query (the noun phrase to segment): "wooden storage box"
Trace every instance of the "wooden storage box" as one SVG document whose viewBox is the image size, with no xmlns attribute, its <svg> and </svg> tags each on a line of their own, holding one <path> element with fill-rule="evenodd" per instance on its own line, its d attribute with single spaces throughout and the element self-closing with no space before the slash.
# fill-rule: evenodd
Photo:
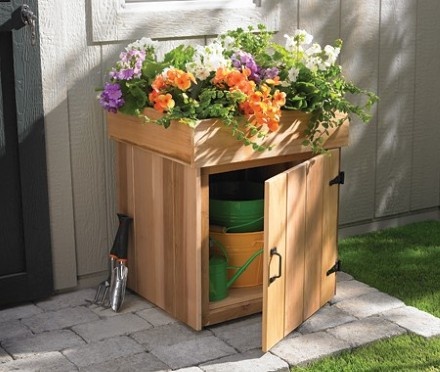
<svg viewBox="0 0 440 372">
<path fill-rule="evenodd" d="M 314 156 L 301 145 L 302 139 L 299 130 L 304 124 L 301 116 L 293 120 L 291 126 L 282 126 L 278 135 L 274 134 L 269 139 L 274 146 L 273 150 L 258 153 L 236 141 L 214 120 L 202 121 L 194 130 L 176 122 L 168 130 L 154 124 L 144 124 L 137 118 L 119 114 L 108 114 L 108 129 L 110 137 L 118 142 L 118 185 L 119 211 L 134 217 L 133 232 L 129 250 L 129 288 L 198 331 L 204 326 L 263 311 L 262 349 L 266 351 L 331 299 L 335 291 L 335 275 L 329 272 L 337 260 L 337 231 L 339 184 L 332 182 L 339 174 L 340 148 L 348 143 L 348 122 L 330 133 L 326 143 L 331 155 Z M 209 179 L 215 174 L 253 168 L 260 169 L 268 175 L 265 185 L 264 266 L 262 287 L 230 289 L 230 295 L 222 301 L 210 303 L 208 270 L 209 250 Z"/>
</svg>

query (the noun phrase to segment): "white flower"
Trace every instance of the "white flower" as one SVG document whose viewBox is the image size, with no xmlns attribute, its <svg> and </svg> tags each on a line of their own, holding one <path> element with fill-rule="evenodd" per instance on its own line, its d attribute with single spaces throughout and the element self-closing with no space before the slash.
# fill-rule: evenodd
<svg viewBox="0 0 440 372">
<path fill-rule="evenodd" d="M 286 34 L 284 36 L 286 39 L 285 47 L 288 51 L 292 51 L 296 49 L 297 45 L 297 44 L 293 37 L 290 36 Z"/>
<path fill-rule="evenodd" d="M 132 49 L 145 50 L 152 48 L 154 50 L 158 48 L 160 44 L 158 41 L 154 41 L 150 38 L 144 37 L 128 45 L 126 48 L 127 51 Z"/>
<path fill-rule="evenodd" d="M 297 78 L 299 74 L 299 69 L 298 69 L 294 67 L 288 71 L 288 80 L 291 82 L 296 82 Z"/>
<path fill-rule="evenodd" d="M 330 66 L 335 64 L 340 52 L 340 48 L 336 48 L 330 45 L 326 45 L 324 48 L 324 50 L 326 57 L 326 63 L 330 68 Z"/>
<path fill-rule="evenodd" d="M 209 77 L 210 73 L 215 71 L 221 67 L 229 67 L 230 63 L 230 60 L 225 58 L 223 54 L 224 49 L 222 45 L 217 41 L 216 41 L 205 46 L 200 46 L 196 47 L 196 50 L 192 61 L 186 64 L 186 69 L 191 73 L 197 78 L 201 80 L 204 80 Z"/>
<path fill-rule="evenodd" d="M 293 39 L 300 45 L 306 45 L 311 44 L 313 40 L 313 36 L 306 31 L 304 30 L 298 29 L 294 32 L 293 37 Z"/>
<path fill-rule="evenodd" d="M 233 37 L 229 36 L 225 36 L 225 37 L 220 40 L 220 41 L 223 46 L 225 50 L 231 51 L 235 51 L 234 48 L 235 39 Z"/>
<path fill-rule="evenodd" d="M 312 44 L 305 52 L 306 55 L 310 57 L 318 55 L 322 53 L 322 49 L 320 45 L 316 43 Z"/>
</svg>

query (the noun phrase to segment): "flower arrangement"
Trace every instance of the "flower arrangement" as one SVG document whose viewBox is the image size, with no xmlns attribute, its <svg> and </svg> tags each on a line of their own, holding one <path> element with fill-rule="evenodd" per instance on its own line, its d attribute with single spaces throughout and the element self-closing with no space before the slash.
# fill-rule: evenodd
<svg viewBox="0 0 440 372">
<path fill-rule="evenodd" d="M 257 31 L 250 27 L 246 30 L 239 28 L 220 35 L 208 45 L 196 47 L 181 45 L 164 54 L 163 58 L 158 57 L 161 46 L 159 42 L 144 38 L 129 45 L 120 55 L 120 59 L 109 73 L 109 79 L 99 97 L 100 104 L 109 111 L 141 116 L 147 121 L 153 121 L 165 127 L 173 120 L 194 127 L 199 120 L 219 117 L 237 139 L 259 151 L 266 149 L 262 141 L 268 132 L 277 130 L 283 110 L 296 110 L 309 113 L 310 117 L 303 144 L 310 146 L 315 153 L 323 151 L 323 137 L 330 128 L 340 126 L 346 118 L 355 113 L 364 123 L 370 120 L 369 110 L 378 98 L 374 93 L 361 89 L 345 79 L 337 60 L 343 41 L 337 40 L 333 46 L 327 45 L 323 48 L 318 44 L 312 42 L 314 37 L 303 30 L 297 30 L 291 35 L 285 35 L 286 41 L 284 46 L 273 42 L 273 36 L 263 25 L 259 25 Z M 143 113 L 147 106 L 163 114 L 160 119 L 153 120 Z M 366 97 L 363 105 L 351 103 L 346 95 L 360 95 Z M 342 120 L 335 117 L 336 110 L 348 114 Z"/>
</svg>

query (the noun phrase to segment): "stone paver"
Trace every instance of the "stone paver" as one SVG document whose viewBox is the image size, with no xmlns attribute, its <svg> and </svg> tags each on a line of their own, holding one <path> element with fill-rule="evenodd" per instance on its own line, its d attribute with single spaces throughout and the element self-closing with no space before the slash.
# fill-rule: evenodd
<svg viewBox="0 0 440 372">
<path fill-rule="evenodd" d="M 335 327 L 339 325 L 351 322 L 356 320 L 356 318 L 348 314 L 342 310 L 337 308 L 333 306 L 325 306 L 319 310 L 313 316 L 308 319 L 298 328 L 298 332 L 304 334 L 322 331 L 326 329 Z"/>
<path fill-rule="evenodd" d="M 69 348 L 63 351 L 63 354 L 78 367 L 82 367 L 89 366 L 93 364 L 98 364 L 111 361 L 123 357 L 140 353 L 144 351 L 143 347 L 127 336 L 122 336 L 115 338 L 109 339 L 77 347 Z"/>
<path fill-rule="evenodd" d="M 43 312 L 43 310 L 33 304 L 28 304 L 30 305 L 26 305 L 5 309 L 0 311 L 0 323 L 7 322 L 13 320 L 21 319 L 30 317 Z"/>
<path fill-rule="evenodd" d="M 425 337 L 440 336 L 440 319 L 430 314 L 413 307 L 407 306 L 401 308 L 390 310 L 381 314 L 385 318 L 412 332 Z"/>
<path fill-rule="evenodd" d="M 80 306 L 88 305 L 87 300 L 91 300 L 94 298 L 95 292 L 93 288 L 89 288 L 56 295 L 46 300 L 37 302 L 36 305 L 46 311 L 54 311 L 59 310 L 64 308 Z"/>
<path fill-rule="evenodd" d="M 255 316 L 253 317 L 243 319 L 245 320 L 240 320 L 227 324 L 210 327 L 210 330 L 218 337 L 236 349 L 240 352 L 244 352 L 252 349 L 261 348 L 262 322 L 261 316 Z"/>
<path fill-rule="evenodd" d="M 3 349 L 0 346 L 0 367 L 1 365 L 1 364 L 12 361 L 13 360 L 11 356 Z"/>
<path fill-rule="evenodd" d="M 163 346 L 154 347 L 151 352 L 173 369 L 193 366 L 201 363 L 228 355 L 236 353 L 236 352 L 233 348 L 214 336 L 206 336 L 208 337 L 198 338 L 168 346 L 161 345 Z"/>
<path fill-rule="evenodd" d="M 373 342 L 374 341 L 399 335 L 406 333 L 406 330 L 393 323 L 379 317 L 369 317 L 371 318 L 366 318 L 330 329 L 327 332 L 339 339 L 349 344 L 350 346 L 355 347 Z"/>
<path fill-rule="evenodd" d="M 139 296 L 138 296 L 127 291 L 122 305 L 120 309 L 117 313 L 110 308 L 104 308 L 99 306 L 93 305 L 90 306 L 89 309 L 99 316 L 102 317 L 109 317 L 121 314 L 131 313 L 154 307 L 154 305 Z"/>
<path fill-rule="evenodd" d="M 340 271 L 336 273 L 336 279 L 337 283 L 339 283 L 343 281 L 353 280 L 353 276 L 342 271 Z"/>
<path fill-rule="evenodd" d="M 318 332 L 311 334 L 303 335 L 296 337 L 288 338 L 281 341 L 271 349 L 271 353 L 272 353 L 286 361 L 291 365 L 295 365 L 310 362 L 326 356 L 334 354 L 350 348 L 350 344 L 336 338 L 332 335 L 326 332 Z"/>
<path fill-rule="evenodd" d="M 72 346 L 84 345 L 86 343 L 77 335 L 69 330 L 55 330 L 57 331 L 46 332 L 29 337 L 24 337 L 8 339 L 2 342 L 2 347 L 15 358 L 24 358 L 36 353 L 45 353 L 53 351 L 59 351 Z"/>
<path fill-rule="evenodd" d="M 20 371 L 23 372 L 35 371 L 48 372 L 65 372 L 78 371 L 78 369 L 70 362 L 59 352 L 46 352 L 43 354 L 38 354 L 32 355 L 24 359 L 13 360 L 13 361 L 4 364 L 0 364 L 0 372 Z"/>
<path fill-rule="evenodd" d="M 82 306 L 78 307 L 67 308 L 56 311 L 51 311 L 38 314 L 28 318 L 23 319 L 22 322 L 27 326 L 35 333 L 39 333 L 54 330 L 66 328 L 79 324 L 85 323 L 97 320 L 100 318 L 87 308 Z"/>
<path fill-rule="evenodd" d="M 142 310 L 136 313 L 136 315 L 137 315 L 144 319 L 154 326 L 161 326 L 177 322 L 178 321 L 167 314 L 167 313 L 160 309 L 156 307 L 157 308 L 151 308 Z"/>
<path fill-rule="evenodd" d="M 369 293 L 374 292 L 378 292 L 378 290 L 365 284 L 355 280 L 349 280 L 345 281 L 342 281 L 338 283 L 336 295 L 331 299 L 330 303 L 332 304 L 340 302 L 345 300 L 353 298 Z"/>
<path fill-rule="evenodd" d="M 150 351 L 155 348 L 171 346 L 180 343 L 196 339 L 201 339 L 212 335 L 212 333 L 206 330 L 198 332 L 193 330 L 187 326 L 179 323 L 171 324 L 159 327 L 148 329 L 144 331 L 134 333 L 130 336 L 138 342 L 146 347 L 146 349 Z"/>
<path fill-rule="evenodd" d="M 93 364 L 87 367 L 81 368 L 81 372 L 119 372 L 123 371 L 144 372 L 162 372 L 169 371 L 169 367 L 152 354 L 147 352 L 143 352 L 138 354 L 121 357 L 98 364 Z"/>
<path fill-rule="evenodd" d="M 289 366 L 287 362 L 276 356 L 270 353 L 262 353 L 261 351 L 253 350 L 245 353 L 223 358 L 210 363 L 202 364 L 201 367 L 205 372 L 228 372 L 232 371 L 237 372 L 273 372 L 277 371 L 282 372 L 289 372 Z"/>
<path fill-rule="evenodd" d="M 106 318 L 82 324 L 72 327 L 72 330 L 78 334 L 88 342 L 98 341 L 104 339 L 124 335 L 147 329 L 153 327 L 147 321 L 134 314 L 122 314 L 120 315 Z"/>
<path fill-rule="evenodd" d="M 199 333 L 177 321 L 149 302 L 128 291 L 122 309 L 118 313 L 91 304 L 85 300 L 94 298 L 96 288 L 81 290 L 56 296 L 36 304 L 26 305 L 0 311 L 0 371 L 85 371 L 89 372 L 144 371 L 164 371 L 177 370 L 181 372 L 251 372 L 289 371 L 289 365 L 302 364 L 384 338 L 411 332 L 427 337 L 440 335 L 440 319 L 414 308 L 406 306 L 399 300 L 355 280 L 349 275 L 339 272 L 337 276 L 337 294 L 331 303 L 325 306 L 266 353 L 261 352 L 262 315 L 256 315 L 208 327 Z"/>
<path fill-rule="evenodd" d="M 363 318 L 396 308 L 404 306 L 403 302 L 382 292 L 377 291 L 342 301 L 335 304 L 336 307 L 357 318 Z"/>
<path fill-rule="evenodd" d="M 14 320 L 9 322 L 0 323 L 0 342 L 6 339 L 15 337 L 30 336 L 32 335 L 32 333 L 29 328 L 28 328 L 24 325 L 18 320 Z"/>
</svg>

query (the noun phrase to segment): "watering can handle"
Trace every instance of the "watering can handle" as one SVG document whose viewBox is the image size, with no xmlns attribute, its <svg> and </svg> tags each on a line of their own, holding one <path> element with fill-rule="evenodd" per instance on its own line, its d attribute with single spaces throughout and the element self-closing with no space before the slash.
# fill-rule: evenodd
<svg viewBox="0 0 440 372">
<path fill-rule="evenodd" d="M 271 257 L 275 255 L 279 257 L 278 274 L 278 275 L 270 277 L 269 280 L 269 284 L 273 283 L 276 279 L 280 278 L 282 274 L 282 256 L 277 252 L 277 248 L 275 247 L 270 250 L 270 255 Z"/>
</svg>

